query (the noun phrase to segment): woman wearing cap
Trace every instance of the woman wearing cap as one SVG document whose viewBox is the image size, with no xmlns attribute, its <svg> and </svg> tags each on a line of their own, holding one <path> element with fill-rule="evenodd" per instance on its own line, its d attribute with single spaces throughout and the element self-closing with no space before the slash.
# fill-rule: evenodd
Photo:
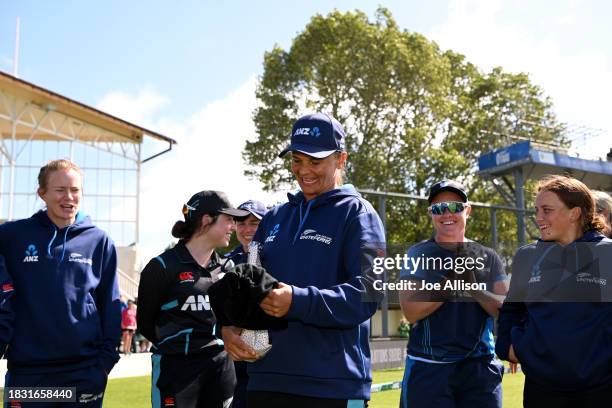
<svg viewBox="0 0 612 408">
<path fill-rule="evenodd" d="M 296 195 L 288 194 L 289 202 L 270 210 L 263 218 L 253 241 L 261 244 L 261 262 L 268 272 L 280 281 L 278 288 L 271 291 L 260 305 L 268 315 L 287 318 L 288 329 L 269 331 L 272 348 L 262 359 L 249 364 L 248 407 L 278 407 L 329 407 L 364 406 L 370 396 L 371 379 L 369 341 L 369 319 L 376 311 L 376 300 L 366 294 L 372 286 L 371 265 L 373 255 L 365 250 L 370 249 L 379 255 L 383 254 L 385 235 L 380 219 L 370 204 L 362 198 L 352 185 L 342 185 L 341 175 L 347 159 L 344 143 L 344 130 L 336 120 L 323 113 L 303 116 L 293 126 L 290 144 L 280 155 L 291 152 L 291 169 L 301 189 Z M 239 328 L 223 327 L 227 351 L 236 360 L 253 358 L 253 350 L 239 340 Z"/>
<path fill-rule="evenodd" d="M 238 209 L 248 211 L 249 215 L 241 217 L 235 217 L 236 227 L 236 236 L 240 244 L 230 252 L 224 255 L 227 263 L 235 265 L 245 263 L 247 263 L 249 246 L 256 232 L 262 218 L 267 211 L 265 205 L 261 202 L 254 200 L 248 200 L 238 206 Z M 246 396 L 248 380 L 247 363 L 242 361 L 236 361 L 234 364 L 237 382 L 232 405 L 233 408 L 242 408 L 246 407 Z"/>
<path fill-rule="evenodd" d="M 141 274 L 138 296 L 139 306 L 137 317 L 141 333 L 152 342 L 152 406 L 156 408 L 165 406 L 182 407 L 230 407 L 235 383 L 234 367 L 223 348 L 223 344 L 216 334 L 215 320 L 210 307 L 207 292 L 210 286 L 218 277 L 222 260 L 214 248 L 227 246 L 235 227 L 233 218 L 249 215 L 248 211 L 233 209 L 224 193 L 216 191 L 203 191 L 194 195 L 183 207 L 184 221 L 177 221 L 172 229 L 172 235 L 180 239 L 178 243 L 150 261 Z"/>
<path fill-rule="evenodd" d="M 501 407 L 503 364 L 494 357 L 493 326 L 508 288 L 507 278 L 502 261 L 493 249 L 485 247 L 466 237 L 466 228 L 472 210 L 464 186 L 453 180 L 442 180 L 432 185 L 428 194 L 429 211 L 434 231 L 433 237 L 410 247 L 407 252 L 407 258 L 423 260 L 419 263 L 403 268 L 400 274 L 401 279 L 415 284 L 412 289 L 400 291 L 400 303 L 404 316 L 412 324 L 407 348 L 406 367 L 402 384 L 400 407 Z M 483 287 L 478 290 L 451 290 L 446 286 L 450 284 L 483 283 Z M 440 285 L 440 290 L 423 290 L 423 282 Z M 446 260 L 456 260 L 456 264 L 447 265 Z M 470 263 L 475 266 L 467 268 Z"/>
<path fill-rule="evenodd" d="M 230 252 L 223 256 L 234 264 L 246 263 L 248 256 L 248 248 L 256 232 L 261 220 L 267 211 L 265 205 L 261 202 L 254 200 L 248 200 L 238 206 L 238 209 L 248 211 L 248 215 L 241 217 L 235 217 L 236 227 L 236 237 L 240 244 Z"/>
<path fill-rule="evenodd" d="M 561 176 L 552 176 L 539 181 L 535 203 L 536 221 L 540 229 L 541 240 L 518 249 L 513 262 L 513 275 L 508 296 L 500 312 L 496 352 L 502 358 L 515 363 L 520 363 L 525 374 L 524 407 L 598 407 L 609 406 L 612 399 L 612 306 L 611 283 L 612 241 L 600 234 L 604 227 L 601 217 L 596 214 L 593 196 L 587 187 L 577 179 Z"/>
<path fill-rule="evenodd" d="M 106 233 L 93 225 L 89 217 L 80 212 L 82 196 L 83 172 L 74 162 L 63 159 L 51 161 L 41 168 L 38 177 L 38 194 L 47 207 L 28 218 L 0 225 L 0 258 L 5 257 L 7 271 L 14 281 L 1 289 L 8 294 L 14 285 L 11 304 L 14 315 L 14 330 L 7 349 L 8 370 L 5 387 L 76 387 L 76 407 L 101 407 L 108 374 L 119 359 L 116 349 L 120 339 L 120 297 L 116 274 L 117 262 L 115 246 Z"/>
</svg>

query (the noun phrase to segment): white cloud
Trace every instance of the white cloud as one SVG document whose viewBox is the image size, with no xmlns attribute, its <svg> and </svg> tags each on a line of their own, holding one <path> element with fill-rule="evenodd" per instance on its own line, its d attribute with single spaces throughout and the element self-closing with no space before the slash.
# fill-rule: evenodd
<svg viewBox="0 0 612 408">
<path fill-rule="evenodd" d="M 96 106 L 98 109 L 133 123 L 146 127 L 152 124 L 154 115 L 163 107 L 170 103 L 170 99 L 159 93 L 151 86 L 146 86 L 133 96 L 126 92 L 120 91 L 112 91 L 106 94 Z"/>
<path fill-rule="evenodd" d="M 120 92 L 114 92 L 103 98 L 104 102 L 117 108 L 121 118 L 138 117 L 151 124 L 151 128 L 176 139 L 178 143 L 170 152 L 143 164 L 141 180 L 140 231 L 140 244 L 145 261 L 162 251 L 172 239 L 170 232 L 172 225 L 181 218 L 182 205 L 193 193 L 206 189 L 225 191 L 234 205 L 252 198 L 260 200 L 269 205 L 282 201 L 286 198 L 285 193 L 264 193 L 261 184 L 244 176 L 245 165 L 241 155 L 246 140 L 255 138 L 255 128 L 251 118 L 256 103 L 255 96 L 256 77 L 254 76 L 222 99 L 207 104 L 183 121 L 178 121 L 160 116 L 153 119 L 153 113 L 169 100 L 150 89 L 141 91 L 135 96 Z"/>
<path fill-rule="evenodd" d="M 444 49 L 452 49 L 465 55 L 471 61 L 486 71 L 495 66 L 501 66 L 508 72 L 528 72 L 531 80 L 543 88 L 545 94 L 551 97 L 560 120 L 564 122 L 602 129 L 601 142 L 612 135 L 612 126 L 609 120 L 609 97 L 612 93 L 612 58 L 593 45 L 598 43 L 583 26 L 590 21 L 577 19 L 579 3 L 572 1 L 564 1 L 540 5 L 536 2 L 489 0 L 452 0 L 447 20 L 427 34 Z M 602 151 L 589 153 L 600 155 Z M 523 12 L 526 18 L 519 18 Z M 597 144 L 591 139 L 590 145 Z"/>
</svg>

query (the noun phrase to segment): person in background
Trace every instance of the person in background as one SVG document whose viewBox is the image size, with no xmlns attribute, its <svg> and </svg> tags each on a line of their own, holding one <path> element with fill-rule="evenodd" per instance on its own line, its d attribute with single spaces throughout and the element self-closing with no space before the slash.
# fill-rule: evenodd
<svg viewBox="0 0 612 408">
<path fill-rule="evenodd" d="M 369 320 L 376 310 L 378 297 L 367 295 L 373 286 L 372 253 L 384 255 L 385 235 L 381 220 L 369 202 L 362 197 L 352 185 L 343 185 L 342 174 L 348 155 L 345 149 L 345 133 L 339 122 L 326 114 L 317 113 L 300 118 L 293 126 L 290 145 L 280 155 L 291 153 L 291 170 L 301 190 L 296 194 L 288 194 L 289 202 L 271 209 L 262 219 L 254 239 L 261 245 L 261 264 L 279 282 L 277 288 L 270 291 L 260 304 L 264 312 L 273 317 L 284 317 L 288 322 L 287 329 L 269 330 L 271 349 L 264 357 L 248 365 L 249 378 L 247 396 L 249 408 L 364 407 L 370 398 L 371 374 L 369 342 L 370 330 Z M 252 359 L 257 354 L 240 339 L 241 328 L 227 326 L 222 329 L 226 349 L 234 360 Z"/>
<path fill-rule="evenodd" d="M 499 315 L 496 351 L 499 357 L 514 363 L 520 363 L 525 376 L 524 407 L 595 408 L 609 406 L 612 399 L 612 296 L 610 288 L 612 281 L 612 241 L 601 233 L 605 227 L 602 217 L 596 213 L 594 196 L 580 180 L 564 176 L 550 176 L 539 181 L 535 202 L 536 218 L 541 238 L 536 242 L 522 247 L 515 253 L 510 289 Z"/>
<path fill-rule="evenodd" d="M 605 229 L 601 232 L 609 238 L 612 238 L 612 197 L 608 193 L 601 191 L 591 190 L 592 193 L 595 199 L 596 203 L 596 212 L 602 216 L 605 223 Z"/>
<path fill-rule="evenodd" d="M 70 406 L 101 407 L 108 374 L 119 359 L 117 349 L 121 336 L 120 296 L 116 272 L 117 266 L 116 248 L 106 233 L 92 224 L 91 220 L 80 211 L 83 192 L 83 172 L 75 163 L 63 159 L 51 161 L 41 168 L 38 177 L 38 194 L 47 206 L 29 218 L 0 224 L 0 255 L 4 256 L 7 270 L 13 280 L 14 292 L 11 303 L 14 314 L 14 332 L 6 354 L 8 370 L 5 383 L 5 387 L 76 387 L 76 403 Z M 25 408 L 32 403 L 24 402 L 21 406 Z"/>
<path fill-rule="evenodd" d="M 10 302 L 10 300 L 14 291 L 12 280 L 6 269 L 4 258 L 0 254 L 0 358 L 2 358 L 6 350 L 7 345 L 9 344 L 12 338 L 14 320 L 14 316 Z"/>
<path fill-rule="evenodd" d="M 400 274 L 401 279 L 411 281 L 416 284 L 414 290 L 405 290 L 400 293 L 400 301 L 403 314 L 411 324 L 405 370 L 402 386 L 400 407 L 404 408 L 417 407 L 455 408 L 466 407 L 501 408 L 503 364 L 495 358 L 493 339 L 493 324 L 508 288 L 507 278 L 502 261 L 495 251 L 466 238 L 465 232 L 471 209 L 465 187 L 459 182 L 452 180 L 442 180 L 432 185 L 429 191 L 428 201 L 434 232 L 434 237 L 408 248 L 408 258 L 428 260 L 426 264 L 415 268 L 403 269 Z M 486 283 L 486 290 L 446 290 L 446 282 L 454 283 Z M 448 259 L 463 260 L 450 270 L 435 265 L 435 260 L 444 260 L 445 265 Z M 422 282 L 443 284 L 440 290 L 430 292 L 422 289 Z M 471 259 L 473 265 L 482 265 L 478 268 L 471 269 L 464 266 L 469 262 L 465 259 Z"/>
<path fill-rule="evenodd" d="M 216 320 L 212 312 L 207 290 L 219 277 L 223 260 L 214 249 L 228 246 L 235 225 L 233 217 L 246 217 L 250 212 L 233 208 L 225 193 L 207 190 L 196 193 L 182 206 L 184 220 L 177 221 L 172 229 L 172 235 L 180 240 L 175 246 L 149 261 L 141 274 L 138 292 L 139 307 L 137 316 L 138 326 L 142 334 L 152 342 L 152 408 L 171 406 L 177 408 L 195 407 L 226 408 L 231 405 L 236 380 L 233 364 L 224 350 L 223 343 L 217 335 Z"/>
<path fill-rule="evenodd" d="M 128 308 L 128 299 L 123 295 L 122 294 L 120 298 L 121 310 L 122 315 L 124 311 L 125 310 Z"/>
<path fill-rule="evenodd" d="M 128 302 L 128 308 L 123 311 L 122 316 L 121 326 L 123 334 L 122 339 L 123 349 L 123 353 L 127 355 L 131 354 L 132 344 L 132 339 L 134 334 L 137 327 L 137 308 L 135 303 L 131 299 Z"/>
<path fill-rule="evenodd" d="M 254 200 L 248 200 L 238 206 L 238 209 L 248 211 L 248 215 L 244 217 L 235 217 L 236 225 L 236 236 L 240 244 L 230 252 L 223 256 L 235 265 L 247 263 L 249 246 L 256 232 L 262 218 L 267 211 L 265 205 L 261 202 Z M 233 408 L 243 408 L 247 407 L 246 398 L 248 380 L 247 365 L 248 363 L 244 361 L 234 361 L 237 383 L 234 393 Z"/>
</svg>

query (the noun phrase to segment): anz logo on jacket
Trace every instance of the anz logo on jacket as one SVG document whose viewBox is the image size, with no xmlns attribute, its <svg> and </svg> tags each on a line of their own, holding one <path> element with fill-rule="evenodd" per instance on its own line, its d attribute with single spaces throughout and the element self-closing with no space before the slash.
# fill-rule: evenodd
<svg viewBox="0 0 612 408">
<path fill-rule="evenodd" d="M 38 251 L 36 250 L 36 246 L 32 244 L 29 244 L 25 252 L 25 256 L 22 262 L 24 263 L 29 262 L 38 262 Z"/>
</svg>

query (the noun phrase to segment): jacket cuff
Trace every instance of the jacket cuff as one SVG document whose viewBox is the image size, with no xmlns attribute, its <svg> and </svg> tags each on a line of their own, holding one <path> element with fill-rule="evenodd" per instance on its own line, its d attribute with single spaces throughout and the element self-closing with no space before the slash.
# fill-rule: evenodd
<svg viewBox="0 0 612 408">
<path fill-rule="evenodd" d="M 288 312 L 286 317 L 296 319 L 302 320 L 307 313 L 309 308 L 310 302 L 310 294 L 308 288 L 302 288 L 291 285 L 292 289 L 292 301 Z"/>
</svg>

